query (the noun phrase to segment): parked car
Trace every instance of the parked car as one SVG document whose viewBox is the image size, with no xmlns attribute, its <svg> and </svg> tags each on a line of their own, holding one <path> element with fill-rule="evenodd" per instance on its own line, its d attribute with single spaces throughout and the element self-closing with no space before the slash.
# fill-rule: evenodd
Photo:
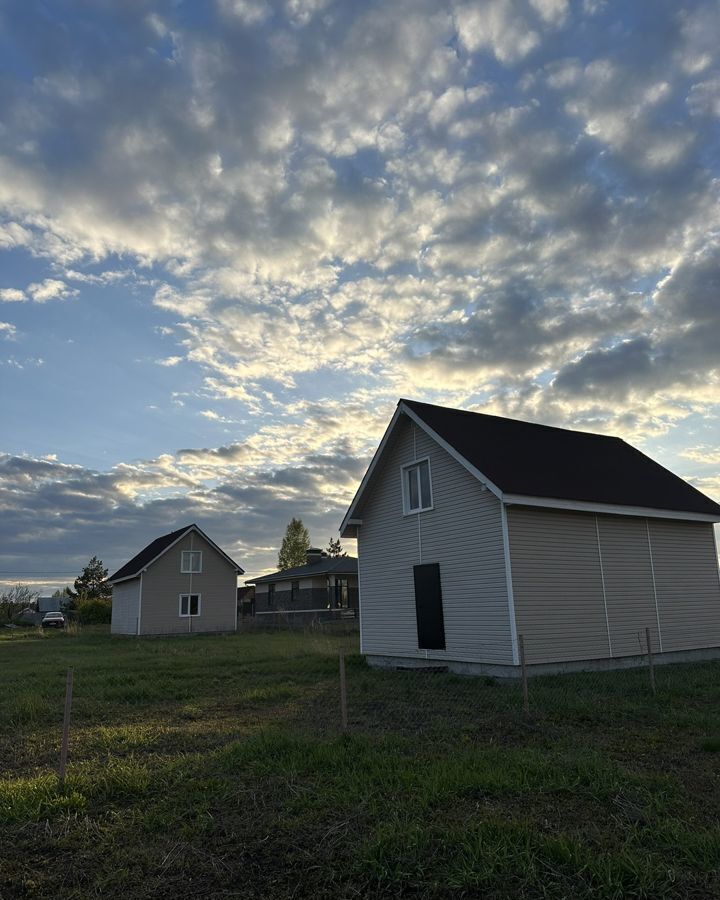
<svg viewBox="0 0 720 900">
<path fill-rule="evenodd" d="M 66 624 L 65 616 L 60 612 L 47 612 L 42 619 L 42 626 L 47 627 L 64 628 Z"/>
</svg>

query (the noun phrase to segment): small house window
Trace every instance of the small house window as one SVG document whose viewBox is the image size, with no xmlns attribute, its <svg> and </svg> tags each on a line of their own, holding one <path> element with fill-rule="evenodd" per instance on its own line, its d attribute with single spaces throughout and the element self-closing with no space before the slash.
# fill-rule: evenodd
<svg viewBox="0 0 720 900">
<path fill-rule="evenodd" d="M 201 594 L 180 594 L 180 617 L 185 617 L 200 616 Z"/>
<path fill-rule="evenodd" d="M 268 606 L 274 606 L 275 600 L 275 584 L 271 583 L 272 584 L 268 584 L 268 591 L 267 600 Z"/>
<path fill-rule="evenodd" d="M 196 551 L 182 551 L 181 566 L 181 573 L 202 573 L 202 551 Z"/>
<path fill-rule="evenodd" d="M 291 602 L 297 601 L 299 597 L 299 581 L 291 581 Z"/>
<path fill-rule="evenodd" d="M 429 459 L 425 459 L 418 462 L 402 467 L 403 508 L 405 514 L 415 513 L 432 508 L 432 497 Z"/>
</svg>

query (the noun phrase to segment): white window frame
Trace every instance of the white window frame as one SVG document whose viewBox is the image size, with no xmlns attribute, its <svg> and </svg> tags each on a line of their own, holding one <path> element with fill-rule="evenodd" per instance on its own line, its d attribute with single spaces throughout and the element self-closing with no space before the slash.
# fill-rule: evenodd
<svg viewBox="0 0 720 900">
<path fill-rule="evenodd" d="M 183 550 L 181 553 L 181 574 L 201 574 L 203 566 L 203 555 L 202 550 Z M 186 554 L 199 554 L 199 568 L 195 569 L 189 568 L 190 563 L 186 563 Z"/>
<path fill-rule="evenodd" d="M 193 618 L 201 616 L 202 606 L 202 596 L 199 592 L 194 592 L 181 593 L 179 596 L 179 617 L 184 618 Z M 193 614 L 190 611 L 190 596 L 197 596 L 198 600 L 198 609 L 197 613 Z M 182 603 L 184 597 L 188 598 L 188 613 L 182 613 Z"/>
<path fill-rule="evenodd" d="M 426 456 L 401 466 L 400 470 L 403 510 L 404 516 L 414 515 L 434 508 L 433 499 L 432 478 L 430 457 Z M 429 505 L 416 508 L 410 508 L 410 500 L 407 482 L 407 471 L 414 468 L 419 468 L 422 463 L 427 463 L 428 471 L 428 480 L 430 496 L 429 499 Z M 422 502 L 419 479 L 418 475 L 418 496 L 422 504 Z"/>
</svg>

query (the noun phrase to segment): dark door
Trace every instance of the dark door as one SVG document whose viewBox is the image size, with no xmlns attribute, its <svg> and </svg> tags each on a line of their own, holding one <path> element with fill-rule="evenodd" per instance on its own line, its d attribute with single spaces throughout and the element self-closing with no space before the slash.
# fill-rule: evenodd
<svg viewBox="0 0 720 900">
<path fill-rule="evenodd" d="M 414 579 L 418 640 L 419 649 L 445 649 L 445 638 L 439 563 L 414 566 Z"/>
</svg>

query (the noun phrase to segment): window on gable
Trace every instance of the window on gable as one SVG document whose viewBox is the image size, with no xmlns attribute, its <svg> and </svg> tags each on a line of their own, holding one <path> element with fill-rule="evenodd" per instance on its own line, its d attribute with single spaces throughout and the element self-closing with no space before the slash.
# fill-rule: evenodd
<svg viewBox="0 0 720 900">
<path fill-rule="evenodd" d="M 202 573 L 202 551 L 193 551 L 182 551 L 181 564 L 181 573 Z"/>
<path fill-rule="evenodd" d="M 403 508 L 405 514 L 415 513 L 432 508 L 432 499 L 430 465 L 428 458 L 418 462 L 402 467 Z"/>
<path fill-rule="evenodd" d="M 180 617 L 200 616 L 201 594 L 180 594 L 180 609 L 179 613 Z"/>
</svg>

